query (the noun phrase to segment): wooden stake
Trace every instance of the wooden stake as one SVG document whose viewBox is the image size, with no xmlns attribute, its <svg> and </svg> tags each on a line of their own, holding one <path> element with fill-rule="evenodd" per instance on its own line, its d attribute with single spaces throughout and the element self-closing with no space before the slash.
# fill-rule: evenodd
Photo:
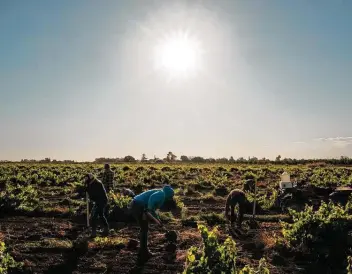
<svg viewBox="0 0 352 274">
<path fill-rule="evenodd" d="M 88 192 L 86 192 L 86 217 L 87 227 L 89 227 L 89 199 Z"/>
<path fill-rule="evenodd" d="M 252 216 L 253 220 L 255 219 L 256 209 L 256 203 L 257 195 L 256 197 L 257 191 L 257 186 L 256 188 L 257 184 L 257 179 L 255 179 L 255 184 L 254 188 L 255 186 L 254 197 L 253 210 L 253 214 Z"/>
</svg>

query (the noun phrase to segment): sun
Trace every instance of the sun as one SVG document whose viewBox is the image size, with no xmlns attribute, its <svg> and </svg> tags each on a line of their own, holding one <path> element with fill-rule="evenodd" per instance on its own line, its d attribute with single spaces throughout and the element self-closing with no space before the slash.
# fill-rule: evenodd
<svg viewBox="0 0 352 274">
<path fill-rule="evenodd" d="M 179 31 L 174 33 L 170 33 L 159 40 L 155 48 L 155 65 L 156 69 L 161 70 L 167 73 L 172 77 L 178 77 L 182 76 L 187 77 L 194 75 L 201 67 L 201 56 L 203 52 L 200 42 L 195 37 L 191 37 L 187 32 Z"/>
</svg>

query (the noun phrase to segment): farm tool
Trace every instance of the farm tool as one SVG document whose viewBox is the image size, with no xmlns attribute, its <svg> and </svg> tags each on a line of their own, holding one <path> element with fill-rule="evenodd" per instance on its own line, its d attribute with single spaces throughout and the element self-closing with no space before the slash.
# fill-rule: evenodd
<svg viewBox="0 0 352 274">
<path fill-rule="evenodd" d="M 89 208 L 89 199 L 88 192 L 86 192 L 86 221 L 87 227 L 88 229 L 90 224 L 89 221 L 90 217 Z"/>
<path fill-rule="evenodd" d="M 167 250 L 166 258 L 167 260 L 171 260 L 176 257 L 176 251 L 177 247 L 176 243 L 178 238 L 178 234 L 177 232 L 173 230 L 169 230 L 162 225 L 159 220 L 156 219 L 150 212 L 146 212 L 147 217 L 151 219 L 158 224 L 160 224 L 160 228 L 165 232 L 165 239 L 167 243 L 165 247 L 166 252 Z"/>
<path fill-rule="evenodd" d="M 85 224 L 80 225 L 80 231 L 81 237 L 85 238 L 87 236 L 86 233 L 89 233 L 90 223 L 91 212 L 90 211 L 90 202 L 89 197 L 87 192 L 86 195 L 86 199 L 85 197 L 86 205 L 86 220 Z M 86 236 L 83 236 L 84 235 Z"/>
<path fill-rule="evenodd" d="M 166 229 L 160 222 L 160 221 L 155 218 L 150 212 L 146 212 L 147 217 L 154 221 L 155 223 L 159 224 L 159 226 L 165 233 L 165 238 L 170 241 L 172 242 L 176 242 L 177 240 L 177 232 L 175 231 Z"/>
</svg>

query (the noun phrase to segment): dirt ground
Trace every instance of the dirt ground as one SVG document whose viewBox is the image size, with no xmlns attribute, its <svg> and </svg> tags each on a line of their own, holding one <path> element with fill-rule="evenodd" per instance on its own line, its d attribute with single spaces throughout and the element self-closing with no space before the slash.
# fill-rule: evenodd
<svg viewBox="0 0 352 274">
<path fill-rule="evenodd" d="M 176 230 L 179 234 L 176 256 L 171 256 L 165 249 L 166 245 L 164 233 L 153 225 L 150 226 L 149 241 L 150 250 L 156 255 L 142 266 L 137 266 L 137 248 L 130 248 L 127 244 L 130 239 L 138 240 L 139 230 L 137 224 L 111 223 L 112 233 L 108 238 L 110 242 L 99 245 L 89 238 L 89 230 L 85 227 L 84 219 L 78 220 L 59 217 L 40 217 L 10 216 L 1 220 L 0 230 L 1 236 L 5 241 L 11 254 L 16 260 L 24 262 L 26 273 L 165 273 L 182 273 L 184 267 L 187 250 L 192 246 L 200 246 L 201 242 L 200 234 L 196 228 L 182 226 L 180 219 L 166 225 L 169 230 Z M 240 266 L 248 263 L 257 264 L 260 258 L 265 257 L 269 260 L 271 273 L 299 273 L 297 267 L 287 259 L 277 258 L 270 252 L 270 245 L 274 244 L 275 235 L 280 232 L 280 225 L 276 222 L 260 222 L 260 228 L 244 231 L 242 235 L 238 234 L 233 236 L 236 241 L 238 249 L 238 261 Z M 211 207 L 213 212 L 221 212 L 222 208 L 221 202 L 209 205 L 200 205 L 198 201 L 184 203 L 189 209 L 190 213 L 194 215 Z M 221 240 L 225 240 L 231 234 L 228 225 L 221 225 L 219 228 Z M 79 245 L 79 241 L 87 243 L 84 239 L 88 240 L 87 247 L 83 244 Z"/>
<path fill-rule="evenodd" d="M 197 227 L 183 226 L 179 214 L 174 214 L 175 220 L 166 225 L 167 229 L 178 231 L 178 236 L 176 254 L 171 254 L 166 251 L 166 245 L 164 233 L 153 224 L 150 225 L 149 240 L 149 249 L 156 255 L 143 265 L 137 265 L 137 247 L 131 248 L 128 244 L 130 239 L 139 240 L 139 229 L 136 223 L 126 223 L 110 222 L 110 227 L 113 231 L 109 237 L 97 242 L 89 238 L 89 231 L 86 227 L 84 214 L 77 218 L 70 218 L 68 214 L 61 215 L 55 212 L 48 216 L 31 213 L 31 217 L 25 214 L 19 214 L 11 216 L 7 215 L 0 220 L 0 238 L 4 240 L 9 251 L 16 261 L 24 262 L 24 273 L 154 273 L 182 273 L 184 268 L 188 249 L 192 246 L 201 246 L 201 238 Z M 261 258 L 265 257 L 268 261 L 271 273 L 301 273 L 297 267 L 290 258 L 283 258 L 272 252 L 272 247 L 281 229 L 277 218 L 271 223 L 268 218 L 264 218 L 257 229 L 249 229 L 245 227 L 241 234 L 232 235 L 228 225 L 219 225 L 220 240 L 224 240 L 230 236 L 234 237 L 238 250 L 237 260 L 240 267 L 247 264 L 257 265 Z M 225 196 L 208 201 L 200 200 L 198 196 L 186 195 L 180 195 L 181 199 L 187 209 L 188 216 L 197 216 L 203 213 L 223 213 L 225 204 Z M 69 197 L 76 200 L 76 193 L 67 193 L 61 188 L 48 187 L 44 186 L 41 190 L 41 195 L 52 207 L 65 209 L 65 199 Z"/>
<path fill-rule="evenodd" d="M 202 240 L 196 227 L 182 223 L 180 214 L 174 214 L 174 219 L 165 226 L 170 230 L 176 230 L 179 235 L 175 254 L 167 253 L 164 233 L 154 225 L 150 225 L 149 248 L 156 255 L 143 265 L 137 265 L 137 252 L 138 246 L 132 247 L 128 245 L 129 239 L 139 240 L 139 227 L 133 223 L 110 222 L 112 233 L 106 238 L 90 239 L 85 223 L 85 195 L 82 187 L 79 183 L 83 174 L 88 172 L 99 173 L 103 166 L 97 165 L 38 165 L 13 164 L 0 167 L 5 176 L 0 188 L 7 184 L 31 185 L 36 191 L 31 193 L 37 194 L 40 207 L 21 212 L 10 213 L 3 209 L 0 214 L 0 240 L 4 241 L 9 252 L 17 261 L 25 263 L 22 273 L 165 273 L 182 273 L 185 265 L 187 250 L 192 246 L 201 246 Z M 146 188 L 160 187 L 168 181 L 174 188 L 187 210 L 187 216 L 199 217 L 211 213 L 221 214 L 224 210 L 226 195 L 221 190 L 228 190 L 242 187 L 244 177 L 255 173 L 266 179 L 258 183 L 258 191 L 265 192 L 275 186 L 279 176 L 287 167 L 265 166 L 261 167 L 251 166 L 201 166 L 167 166 L 159 167 L 146 165 L 137 167 L 124 165 L 112 167 L 116 173 L 117 188 L 130 187 L 137 193 Z M 219 238 L 222 242 L 228 237 L 234 237 L 238 251 L 237 260 L 239 268 L 248 264 L 256 266 L 261 258 L 266 258 L 271 273 L 345 273 L 345 268 L 340 272 L 335 272 L 323 267 L 317 272 L 313 262 L 309 262 L 307 258 L 301 255 L 275 249 L 276 241 L 281 233 L 280 220 L 287 221 L 288 217 L 278 212 L 262 212 L 258 209 L 257 214 L 266 214 L 255 217 L 260 226 L 253 230 L 244 224 L 243 232 L 231 233 L 227 224 L 218 224 Z M 321 176 L 329 176 L 335 180 L 346 180 L 351 174 L 349 169 L 330 169 L 314 170 L 299 166 L 291 169 L 291 173 L 303 182 L 316 173 Z M 323 197 L 317 196 L 315 200 L 320 202 Z"/>
</svg>

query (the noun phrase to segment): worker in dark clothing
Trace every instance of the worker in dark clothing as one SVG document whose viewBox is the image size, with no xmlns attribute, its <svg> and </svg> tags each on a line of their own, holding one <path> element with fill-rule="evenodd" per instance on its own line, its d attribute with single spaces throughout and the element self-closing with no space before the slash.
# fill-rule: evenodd
<svg viewBox="0 0 352 274">
<path fill-rule="evenodd" d="M 243 189 L 244 191 L 248 191 L 249 192 L 254 193 L 255 189 L 255 180 L 253 179 L 248 179 L 244 182 Z"/>
<path fill-rule="evenodd" d="M 156 209 L 160 209 L 166 200 L 172 199 L 174 195 L 174 190 L 170 186 L 166 185 L 161 189 L 154 189 L 146 191 L 134 197 L 133 201 L 132 201 L 130 206 L 132 214 L 137 221 L 140 227 L 140 247 L 138 255 L 140 260 L 144 261 L 150 258 L 153 254 L 149 251 L 148 246 L 148 240 L 149 220 L 153 220 L 155 222 L 161 227 L 163 227 L 159 217 L 156 212 Z"/>
<path fill-rule="evenodd" d="M 104 166 L 104 172 L 102 178 L 102 182 L 104 186 L 107 193 L 108 193 L 113 190 L 113 187 L 114 173 L 111 169 L 110 164 L 106 163 Z M 104 212 L 106 216 L 108 216 L 110 208 L 110 206 L 108 203 L 107 205 Z"/>
<path fill-rule="evenodd" d="M 104 171 L 102 179 L 102 182 L 105 188 L 107 193 L 111 192 L 109 191 L 114 189 L 113 188 L 114 173 L 111 169 L 110 165 L 109 164 L 105 164 L 104 167 Z"/>
<path fill-rule="evenodd" d="M 235 189 L 230 192 L 230 193 L 227 198 L 226 202 L 225 213 L 225 217 L 230 220 L 231 224 L 234 224 L 237 219 L 237 224 L 239 228 L 241 228 L 246 202 L 247 204 L 247 199 L 244 192 L 239 189 Z M 237 216 L 236 216 L 234 211 L 235 207 L 238 203 L 239 209 Z M 229 217 L 229 211 L 231 211 L 231 215 Z"/>
<path fill-rule="evenodd" d="M 92 210 L 91 218 L 92 232 L 92 237 L 96 237 L 96 230 L 98 218 L 100 219 L 104 226 L 104 236 L 107 236 L 109 233 L 109 226 L 107 221 L 105 217 L 105 209 L 107 205 L 108 199 L 105 189 L 101 181 L 96 178 L 91 174 L 86 174 L 85 180 L 87 187 L 87 191 L 90 200 L 94 201 L 94 206 Z"/>
</svg>

